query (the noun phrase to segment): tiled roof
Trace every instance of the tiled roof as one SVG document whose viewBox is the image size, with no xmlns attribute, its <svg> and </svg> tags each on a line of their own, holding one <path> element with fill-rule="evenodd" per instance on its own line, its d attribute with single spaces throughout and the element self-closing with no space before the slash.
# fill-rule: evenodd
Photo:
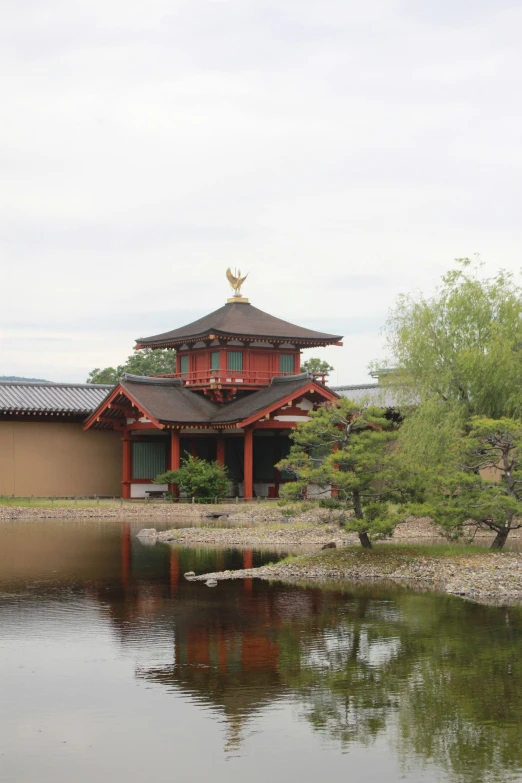
<svg viewBox="0 0 522 783">
<path fill-rule="evenodd" d="M 297 393 L 301 389 L 309 384 L 313 379 L 304 373 L 296 376 L 290 376 L 273 379 L 272 384 L 258 391 L 237 400 L 221 408 L 218 414 L 212 418 L 213 423 L 225 423 L 245 420 L 257 413 L 262 411 L 293 393 Z"/>
<path fill-rule="evenodd" d="M 219 406 L 211 402 L 204 396 L 191 391 L 187 388 L 182 386 L 179 379 L 146 378 L 142 379 L 138 376 L 126 376 L 122 379 L 121 386 L 123 393 L 127 392 L 140 406 L 158 421 L 165 422 L 188 423 L 208 423 L 219 410 Z"/>
<path fill-rule="evenodd" d="M 136 341 L 138 346 L 151 346 L 158 347 L 182 343 L 188 340 L 201 339 L 211 334 L 227 336 L 236 338 L 249 337 L 260 339 L 281 339 L 287 341 L 303 342 L 318 346 L 325 345 L 340 341 L 343 337 L 315 331 L 295 325 L 271 315 L 247 303 L 228 303 L 221 308 L 187 325 L 162 334 L 141 338 Z"/>
<path fill-rule="evenodd" d="M 211 402 L 205 397 L 182 386 L 179 379 L 155 378 L 142 378 L 138 376 L 124 375 L 118 391 L 132 400 L 146 413 L 160 423 L 203 425 L 212 427 L 227 426 L 247 420 L 278 402 L 310 386 L 314 381 L 306 372 L 304 374 L 275 378 L 269 386 L 240 398 L 227 405 L 219 405 Z M 109 427 L 108 418 L 118 419 L 118 408 L 105 411 L 102 407 L 104 422 L 96 423 L 97 412 L 91 417 L 93 426 Z M 121 395 L 117 394 L 111 402 L 118 404 Z M 321 385 L 315 382 L 314 387 L 320 393 Z"/>
<path fill-rule="evenodd" d="M 357 403 L 362 401 L 367 400 L 375 405 L 389 408 L 398 407 L 398 396 L 396 388 L 391 384 L 382 386 L 377 383 L 371 384 L 351 385 L 331 387 L 338 395 L 343 396 Z"/>
<path fill-rule="evenodd" d="M 79 415 L 87 415 L 97 408 L 114 387 L 110 385 L 94 384 L 70 384 L 66 383 L 5 381 L 0 383 L 0 413 L 69 413 Z"/>
</svg>

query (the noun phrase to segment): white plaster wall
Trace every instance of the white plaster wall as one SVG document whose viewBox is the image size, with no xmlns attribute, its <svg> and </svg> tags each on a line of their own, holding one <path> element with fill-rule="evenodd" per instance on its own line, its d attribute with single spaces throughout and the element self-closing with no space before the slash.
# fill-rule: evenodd
<svg viewBox="0 0 522 783">
<path fill-rule="evenodd" d="M 146 498 L 146 491 L 168 491 L 168 484 L 156 484 L 152 482 L 150 483 L 131 483 L 131 498 Z"/>
<path fill-rule="evenodd" d="M 319 487 L 316 485 L 309 485 L 307 488 L 307 498 L 330 498 L 332 493 L 332 487 L 330 486 L 323 488 Z"/>
</svg>

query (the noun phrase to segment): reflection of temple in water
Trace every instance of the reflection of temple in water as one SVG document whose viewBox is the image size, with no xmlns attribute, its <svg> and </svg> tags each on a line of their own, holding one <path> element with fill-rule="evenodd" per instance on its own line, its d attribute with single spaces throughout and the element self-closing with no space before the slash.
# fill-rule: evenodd
<svg viewBox="0 0 522 783">
<path fill-rule="evenodd" d="M 210 589 L 201 583 L 189 583 L 182 574 L 193 567 L 194 552 L 183 548 L 160 546 L 147 550 L 132 537 L 128 526 L 123 527 L 121 543 L 121 584 L 117 589 L 122 600 L 114 601 L 104 588 L 91 594 L 104 604 L 123 645 L 136 643 L 136 628 L 140 628 L 140 641 L 144 642 L 144 628 L 152 635 L 172 632 L 171 660 L 160 665 L 140 665 L 136 671 L 137 677 L 185 694 L 193 701 L 221 715 L 227 726 L 227 750 L 232 752 L 240 744 L 241 730 L 251 716 L 279 699 L 287 690 L 280 673 L 282 627 L 298 616 L 300 623 L 313 622 L 323 602 L 324 593 L 316 589 L 303 591 L 272 589 L 267 584 L 250 579 L 220 583 L 217 589 Z M 241 552 L 206 551 L 209 571 L 230 567 L 251 567 L 256 564 L 256 553 L 247 549 Z M 144 565 L 152 558 L 158 559 L 155 577 L 160 571 L 164 578 L 153 582 Z M 236 563 L 224 562 L 234 556 Z"/>
<path fill-rule="evenodd" d="M 3 638 L 23 639 L 24 646 L 39 655 L 38 641 L 53 637 L 74 642 L 79 633 L 82 652 L 77 660 L 83 672 L 83 656 L 92 657 L 91 650 L 107 650 L 113 676 L 113 652 L 133 663 L 123 667 L 127 687 L 157 690 L 150 702 L 141 691 L 135 704 L 158 707 L 158 691 L 164 691 L 167 713 L 182 719 L 193 711 L 186 721 L 198 744 L 202 715 L 213 718 L 219 732 L 224 731 L 226 753 L 235 754 L 251 728 L 263 734 L 274 726 L 272 705 L 288 705 L 331 747 L 370 747 L 376 740 L 389 741 L 399 759 L 422 776 L 429 765 L 450 781 L 521 780 L 522 670 L 520 663 L 522 612 L 517 608 L 479 606 L 453 598 L 374 585 L 361 588 L 288 586 L 255 580 L 224 582 L 214 589 L 184 580 L 186 570 L 207 571 L 261 563 L 259 551 L 217 550 L 160 545 L 147 547 L 138 541 L 129 525 L 91 521 L 27 521 L 0 526 L 0 626 Z M 20 673 L 20 685 L 28 692 L 34 680 Z M 98 684 L 98 665 L 91 671 Z M 294 716 L 281 716 L 295 726 Z M 48 714 L 46 698 L 41 715 Z M 242 753 L 251 751 L 245 741 Z M 126 700 L 116 708 L 126 710 Z"/>
<path fill-rule="evenodd" d="M 252 550 L 214 550 L 207 548 L 191 549 L 168 545 L 143 546 L 129 525 L 111 526 L 102 535 L 90 521 L 84 526 L 47 528 L 46 535 L 33 550 L 16 546 L 13 540 L 0 557 L 0 574 L 9 573 L 9 567 L 29 581 L 37 575 L 54 574 L 53 590 L 58 586 L 88 598 L 98 606 L 122 647 L 134 659 L 137 678 L 171 689 L 222 717 L 227 727 L 227 749 L 231 751 L 238 746 L 242 729 L 250 718 L 288 693 L 288 671 L 296 665 L 303 633 L 309 638 L 318 638 L 327 624 L 338 615 L 335 605 L 339 595 L 314 588 L 296 590 L 251 579 L 221 583 L 214 589 L 185 580 L 183 574 L 192 569 L 202 572 L 228 568 L 249 567 L 262 563 L 260 553 Z"/>
</svg>

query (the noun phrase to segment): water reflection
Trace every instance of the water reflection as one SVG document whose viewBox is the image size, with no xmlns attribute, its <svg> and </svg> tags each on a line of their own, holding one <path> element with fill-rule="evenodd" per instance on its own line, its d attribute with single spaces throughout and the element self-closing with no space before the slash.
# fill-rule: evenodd
<svg viewBox="0 0 522 783">
<path fill-rule="evenodd" d="M 0 671 L 3 698 L 0 710 L 0 761 L 8 759 L 8 780 L 86 780 L 109 767 L 120 772 L 126 764 L 126 781 L 144 779 L 139 766 L 139 742 L 155 746 L 152 778 L 164 773 L 174 750 L 179 774 L 211 773 L 216 780 L 244 779 L 245 770 L 252 781 L 288 779 L 288 770 L 299 771 L 305 781 L 326 774 L 364 780 L 380 775 L 385 780 L 505 781 L 522 779 L 522 611 L 478 606 L 447 597 L 372 586 L 365 589 L 269 584 L 255 580 L 221 583 L 215 590 L 183 579 L 183 572 L 257 564 L 276 557 L 272 552 L 142 545 L 131 526 L 89 522 L 17 523 L 0 527 L 0 654 L 5 662 Z M 25 729 L 32 720 L 39 726 L 60 725 L 63 736 L 88 704 L 88 716 L 72 738 L 44 743 Z M 113 732 L 115 725 L 126 727 L 125 762 L 117 742 L 105 744 L 101 735 Z M 169 725 L 176 726 L 166 747 L 153 745 Z M 59 742 L 71 745 L 70 757 L 64 755 Z M 215 743 L 216 725 L 207 721 L 213 715 L 222 742 Z M 79 738 L 94 735 L 91 746 Z"/>
</svg>

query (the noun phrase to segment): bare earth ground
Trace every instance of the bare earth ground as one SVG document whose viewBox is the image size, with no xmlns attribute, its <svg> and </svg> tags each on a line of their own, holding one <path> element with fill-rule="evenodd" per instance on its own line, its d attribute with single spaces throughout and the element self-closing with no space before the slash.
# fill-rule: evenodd
<svg viewBox="0 0 522 783">
<path fill-rule="evenodd" d="M 377 580 L 386 580 L 422 590 L 433 590 L 461 596 L 483 603 L 508 604 L 522 603 L 522 552 L 491 553 L 486 548 L 482 553 L 458 547 L 440 557 L 426 547 L 420 549 L 409 542 L 431 542 L 440 535 L 427 519 L 413 519 L 398 526 L 390 544 L 381 544 L 370 552 L 362 550 L 355 534 L 345 533 L 335 521 L 336 514 L 327 509 L 312 508 L 289 518 L 276 503 L 223 504 L 215 505 L 139 504 L 102 501 L 83 505 L 16 506 L 0 505 L 0 521 L 30 518 L 109 519 L 138 520 L 154 530 L 150 537 L 159 542 L 251 547 L 291 545 L 317 549 L 326 543 L 335 542 L 337 548 L 299 556 L 289 561 L 259 568 L 200 575 L 192 578 L 198 581 L 249 578 L 274 579 L 288 581 L 344 581 L 368 583 Z M 169 519 L 178 523 L 186 519 L 188 527 L 177 527 L 157 533 L 153 528 L 154 523 L 168 524 Z M 480 531 L 475 538 L 486 544 L 493 538 L 490 531 Z M 520 531 L 514 531 L 509 539 L 520 540 Z M 222 519 L 211 518 L 219 513 Z"/>
</svg>

